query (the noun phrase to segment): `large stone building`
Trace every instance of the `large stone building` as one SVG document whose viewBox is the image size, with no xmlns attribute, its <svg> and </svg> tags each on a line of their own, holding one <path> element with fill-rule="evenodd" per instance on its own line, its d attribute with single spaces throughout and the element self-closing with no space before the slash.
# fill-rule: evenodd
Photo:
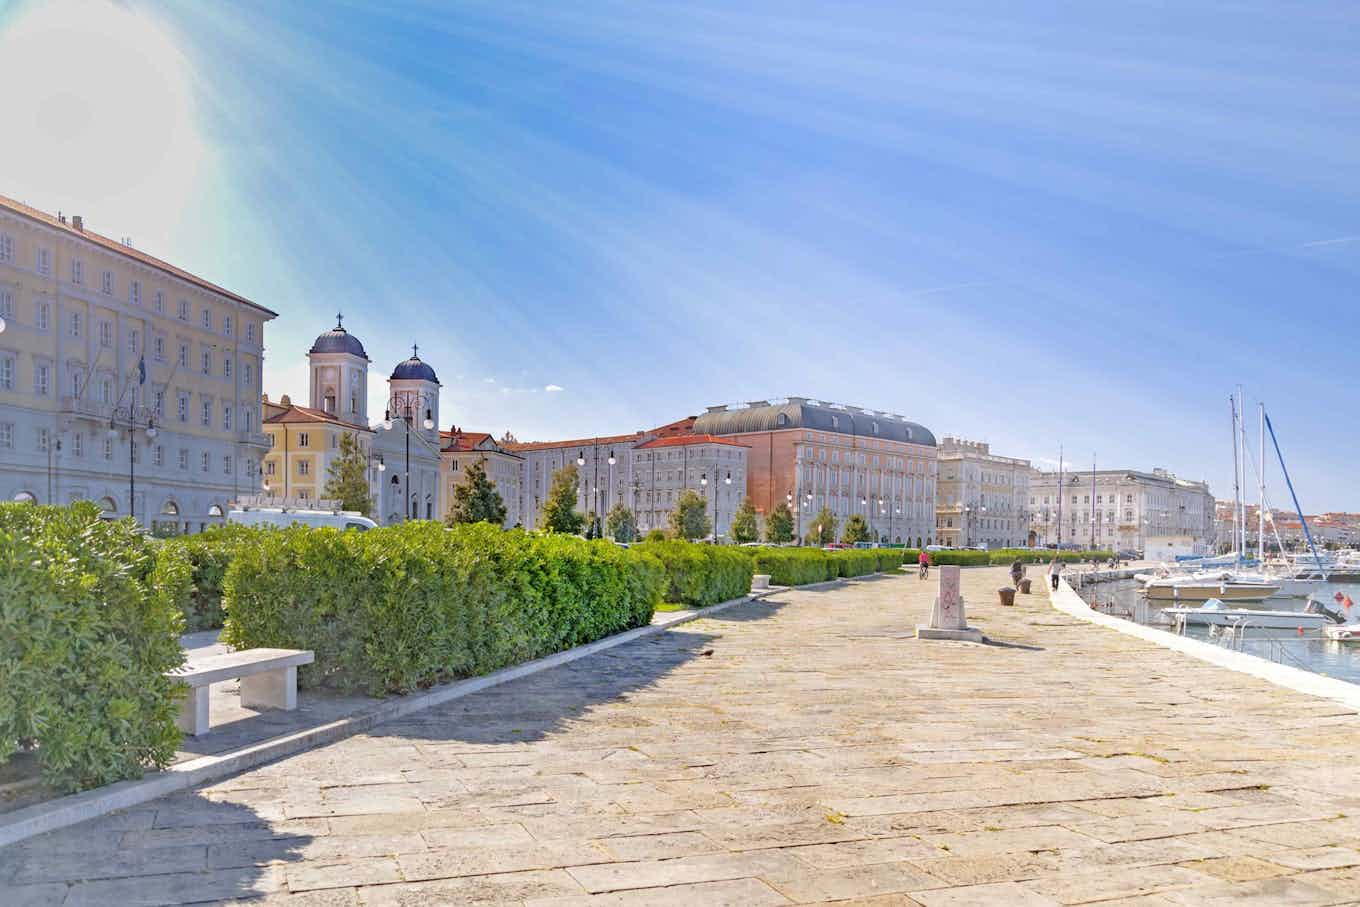
<svg viewBox="0 0 1360 907">
<path fill-rule="evenodd" d="M 1135 470 L 1109 469 L 1064 472 L 1060 489 L 1058 472 L 1033 472 L 1030 481 L 1030 508 L 1032 525 L 1041 544 L 1071 543 L 1108 549 L 1149 551 L 1157 547 L 1159 540 L 1187 539 L 1195 549 L 1206 552 L 1215 546 L 1215 502 L 1206 482 L 1182 480 L 1162 468 L 1147 472 Z M 1061 520 L 1059 524 L 1059 495 L 1062 499 Z"/>
<path fill-rule="evenodd" d="M 525 458 L 508 450 L 486 432 L 469 432 L 455 425 L 448 431 L 441 432 L 440 494 L 438 512 L 440 519 L 446 518 L 453 501 L 454 488 L 464 481 L 468 466 L 478 462 L 483 463 L 488 478 L 496 488 L 506 508 L 505 527 L 524 526 L 522 484 Z"/>
<path fill-rule="evenodd" d="M 899 415 L 790 396 L 782 402 L 757 401 L 741 405 L 711 406 L 692 423 L 694 432 L 732 439 L 748 447 L 748 491 L 762 520 L 782 501 L 792 505 L 798 535 L 806 535 L 811 521 L 825 505 L 831 509 L 841 526 L 853 514 L 865 516 L 876 539 L 917 545 L 935 543 L 936 439 L 928 429 Z"/>
<path fill-rule="evenodd" d="M 997 548 L 1030 546 L 1035 542 L 1030 529 L 1029 484 L 1031 469 L 1030 461 L 992 454 L 987 443 L 945 437 L 938 448 L 939 470 L 936 498 L 936 533 L 939 544 L 951 547 L 974 547 Z"/>
<path fill-rule="evenodd" d="M 239 494 L 255 493 L 267 439 L 261 428 L 261 378 L 265 323 L 277 316 L 266 308 L 137 249 L 88 230 L 80 217 L 53 216 L 0 196 L 0 468 L 0 497 L 48 503 L 93 500 L 112 516 L 134 515 L 139 521 L 165 532 L 195 531 L 220 522 Z"/>
<path fill-rule="evenodd" d="M 678 496 L 687 489 L 703 495 L 720 537 L 728 534 L 732 515 L 747 491 L 747 448 L 735 440 L 691 433 L 692 418 L 644 432 L 596 438 L 507 444 L 506 449 L 524 458 L 521 491 L 526 526 L 537 526 L 553 473 L 569 464 L 576 464 L 579 478 L 577 508 L 582 513 L 598 512 L 602 517 L 618 502 L 633 510 L 641 532 L 666 528 Z"/>
</svg>

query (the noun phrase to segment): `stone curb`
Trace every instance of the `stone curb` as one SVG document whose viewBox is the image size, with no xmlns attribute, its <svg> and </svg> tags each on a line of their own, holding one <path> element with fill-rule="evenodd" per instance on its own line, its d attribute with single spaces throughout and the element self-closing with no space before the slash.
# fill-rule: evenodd
<svg viewBox="0 0 1360 907">
<path fill-rule="evenodd" d="M 352 715 L 316 727 L 277 737 L 227 753 L 193 759 L 147 776 L 61 797 L 0 816 L 0 848 L 30 838 L 223 778 L 281 758 L 358 734 L 391 720 L 429 709 L 512 680 L 521 678 L 659 633 L 744 603 L 764 599 L 789 587 L 772 587 L 701 609 L 672 612 L 657 622 L 482 676 L 454 682 L 423 692 L 386 700 Z"/>
<path fill-rule="evenodd" d="M 1090 608 L 1063 578 L 1057 592 L 1050 592 L 1050 602 L 1055 609 L 1075 618 L 1132 636 L 1230 670 L 1254 676 L 1299 693 L 1331 700 L 1360 711 L 1360 686 L 1334 678 L 1274 662 L 1246 653 L 1227 649 L 1209 643 L 1100 613 Z"/>
</svg>

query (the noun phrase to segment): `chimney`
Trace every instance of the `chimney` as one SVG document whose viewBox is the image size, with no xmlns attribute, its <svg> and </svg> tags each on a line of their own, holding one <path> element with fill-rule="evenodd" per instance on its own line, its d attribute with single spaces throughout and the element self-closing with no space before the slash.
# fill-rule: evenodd
<svg viewBox="0 0 1360 907">
<path fill-rule="evenodd" d="M 285 394 L 280 397 L 280 404 L 286 407 L 291 406 L 291 400 L 289 395 Z"/>
<path fill-rule="evenodd" d="M 727 411 L 727 405 L 723 404 L 723 405 L 710 406 L 706 407 L 706 413 L 721 413 Z"/>
<path fill-rule="evenodd" d="M 72 226 L 77 230 L 83 232 L 83 217 L 79 215 L 72 215 L 71 220 Z"/>
</svg>

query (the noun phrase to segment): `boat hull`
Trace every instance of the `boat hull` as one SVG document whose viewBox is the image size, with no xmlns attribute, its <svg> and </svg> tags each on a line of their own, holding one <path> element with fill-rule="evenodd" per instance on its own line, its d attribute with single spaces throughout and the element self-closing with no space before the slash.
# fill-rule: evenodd
<svg viewBox="0 0 1360 907">
<path fill-rule="evenodd" d="M 1301 612 L 1257 611 L 1242 609 L 1204 610 L 1195 608 L 1166 608 L 1163 613 L 1173 618 L 1182 617 L 1187 625 L 1216 626 L 1235 626 L 1239 625 L 1255 628 L 1281 629 L 1312 628 L 1321 626 L 1327 621 L 1324 616 Z"/>
<path fill-rule="evenodd" d="M 1212 583 L 1191 583 L 1163 584 L 1151 583 L 1146 586 L 1147 597 L 1154 601 L 1195 602 L 1204 602 L 1215 598 L 1224 601 L 1236 601 L 1240 602 L 1261 601 L 1275 594 L 1280 587 L 1273 585 L 1252 585 Z"/>
</svg>

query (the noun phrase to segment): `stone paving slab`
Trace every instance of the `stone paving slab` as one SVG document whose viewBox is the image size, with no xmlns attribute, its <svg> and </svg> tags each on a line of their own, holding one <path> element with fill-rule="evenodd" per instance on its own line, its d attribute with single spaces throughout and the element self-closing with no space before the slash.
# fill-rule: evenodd
<svg viewBox="0 0 1360 907">
<path fill-rule="evenodd" d="M 886 907 L 1032 905 L 1342 904 L 1360 902 L 1360 792 L 1360 719 L 1346 706 L 1310 697 L 1055 613 L 1042 589 L 1005 609 L 994 603 L 1007 571 L 999 567 L 962 572 L 970 620 L 996 644 L 917 641 L 909 630 L 927 616 L 935 586 L 905 575 L 785 592 L 442 705 L 221 781 L 0 850 L 0 902 L 20 904 L 247 902 L 310 905 L 428 904 L 641 905 L 834 903 Z"/>
</svg>

